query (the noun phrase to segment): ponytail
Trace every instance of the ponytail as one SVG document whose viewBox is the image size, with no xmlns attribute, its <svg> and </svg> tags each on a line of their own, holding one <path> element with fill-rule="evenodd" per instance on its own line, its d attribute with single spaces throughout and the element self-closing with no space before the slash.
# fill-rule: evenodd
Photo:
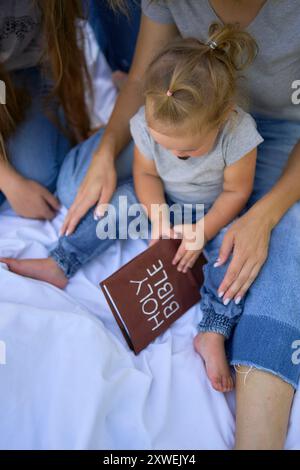
<svg viewBox="0 0 300 470">
<path fill-rule="evenodd" d="M 219 23 L 212 23 L 209 29 L 209 39 L 207 44 L 212 52 L 212 53 L 216 55 L 217 59 L 223 61 L 228 67 L 233 68 L 235 72 L 242 71 L 252 63 L 257 54 L 258 48 L 256 43 L 250 34 L 245 31 L 240 30 L 238 24 L 228 24 L 222 25 Z M 214 43 L 214 47 L 210 46 Z"/>
<path fill-rule="evenodd" d="M 189 119 L 189 125 L 195 129 L 204 126 L 208 129 L 218 126 L 225 120 L 229 112 L 238 101 L 238 90 L 237 83 L 241 71 L 251 64 L 257 53 L 257 46 L 255 40 L 246 32 L 239 29 L 237 25 L 222 25 L 218 23 L 214 23 L 209 27 L 208 42 L 202 42 L 194 38 L 177 39 L 163 49 L 150 64 L 145 77 L 145 90 L 146 108 L 149 101 L 150 105 L 152 121 L 159 121 L 168 125 L 181 125 Z"/>
</svg>

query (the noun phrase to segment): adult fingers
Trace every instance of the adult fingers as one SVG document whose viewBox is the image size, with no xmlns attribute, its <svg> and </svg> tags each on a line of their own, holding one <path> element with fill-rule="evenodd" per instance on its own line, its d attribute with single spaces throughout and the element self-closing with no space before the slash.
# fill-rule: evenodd
<svg viewBox="0 0 300 470">
<path fill-rule="evenodd" d="M 252 277 L 252 273 L 254 268 L 257 264 L 253 264 L 253 260 L 250 259 L 246 261 L 243 267 L 238 275 L 236 279 L 231 285 L 228 290 L 226 290 L 223 296 L 223 301 L 227 303 L 234 298 L 236 303 L 239 304 L 243 296 L 238 294 L 243 286 L 249 282 L 253 283 Z"/>
<path fill-rule="evenodd" d="M 224 297 L 223 296 L 229 289 L 236 280 L 238 277 L 241 271 L 247 260 L 247 256 L 243 255 L 237 250 L 234 254 L 232 259 L 228 267 L 225 275 L 219 287 L 218 292 L 220 297 Z"/>
<path fill-rule="evenodd" d="M 221 266 L 223 264 L 227 261 L 234 248 L 234 236 L 233 232 L 229 230 L 225 235 L 219 252 L 219 256 L 217 260 L 216 259 L 215 267 Z"/>
<path fill-rule="evenodd" d="M 76 228 L 81 219 L 85 216 L 90 207 L 89 201 L 85 201 L 83 200 L 82 202 L 77 204 L 70 208 L 65 220 L 61 229 L 60 234 L 68 236 L 72 234 Z"/>
<path fill-rule="evenodd" d="M 49 191 L 45 188 L 44 189 L 43 194 L 44 198 L 46 201 L 50 206 L 50 207 L 56 211 L 58 211 L 60 208 L 60 203 L 58 199 Z"/>
<path fill-rule="evenodd" d="M 102 189 L 101 194 L 99 200 L 95 209 L 95 218 L 99 218 L 103 217 L 106 211 L 108 205 L 115 191 L 115 185 L 105 185 Z"/>
<path fill-rule="evenodd" d="M 235 296 L 235 300 L 238 301 L 238 299 L 242 299 L 244 297 L 251 286 L 256 279 L 262 267 L 263 263 L 259 262 L 260 263 L 255 264 L 251 272 L 246 281 L 240 288 Z"/>
</svg>

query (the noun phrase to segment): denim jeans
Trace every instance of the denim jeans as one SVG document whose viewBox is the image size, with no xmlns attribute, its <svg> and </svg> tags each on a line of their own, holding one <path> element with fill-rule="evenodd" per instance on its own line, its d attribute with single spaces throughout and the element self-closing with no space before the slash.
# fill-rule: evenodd
<svg viewBox="0 0 300 470">
<path fill-rule="evenodd" d="M 118 12 L 113 11 L 106 1 L 92 0 L 84 0 L 88 14 L 89 21 L 94 30 L 96 38 L 109 64 L 113 71 L 118 70 L 125 72 L 129 71 L 133 57 L 137 38 L 139 30 L 141 13 L 140 0 L 130 0 L 126 2 L 128 10 L 128 15 Z"/>
<path fill-rule="evenodd" d="M 100 254 L 106 250 L 114 241 L 109 239 L 100 241 L 96 234 L 96 230 L 98 222 L 94 218 L 94 208 L 91 208 L 86 215 L 80 222 L 72 235 L 60 237 L 57 244 L 51 248 L 50 255 L 54 258 L 65 274 L 67 278 L 72 277 L 81 266 Z M 66 156 L 59 175 L 57 183 L 57 194 L 59 199 L 64 206 L 69 208 L 73 201 L 90 165 L 92 156 L 98 145 L 102 137 L 104 130 L 100 129 L 99 131 L 84 142 L 73 148 Z M 132 186 L 131 181 L 132 173 L 133 151 L 133 143 L 131 142 L 120 155 L 116 162 L 119 186 L 112 197 L 111 204 L 118 205 L 119 196 L 124 195 L 129 198 L 129 203 L 135 203 L 135 197 L 131 190 Z"/>
<path fill-rule="evenodd" d="M 18 127 L 15 132 L 6 143 L 6 147 L 11 164 L 20 174 L 41 184 L 52 192 L 56 190 L 56 183 L 62 162 L 71 147 L 70 143 L 62 133 L 49 119 L 46 115 L 43 106 L 43 100 L 49 91 L 49 85 L 41 76 L 41 71 L 37 68 L 31 68 L 18 71 L 12 74 L 12 78 L 15 85 L 24 88 L 31 97 L 31 103 L 27 110 L 24 121 Z M 4 194 L 0 192 L 0 205 L 6 200 Z"/>
<path fill-rule="evenodd" d="M 243 314 L 228 344 L 228 357 L 232 365 L 240 365 L 251 366 L 274 374 L 291 384 L 294 388 L 298 388 L 300 372 L 300 347 L 297 355 L 297 344 L 300 345 L 300 213 L 300 202 L 296 202 L 287 212 L 272 232 L 269 248 L 268 257 L 256 280 L 251 287 L 245 302 Z M 256 120 L 259 131 L 265 140 L 259 147 L 254 190 L 246 208 L 249 208 L 273 187 L 278 180 L 294 146 L 300 139 L 300 122 L 269 119 L 259 116 L 254 116 Z"/>
<path fill-rule="evenodd" d="M 256 280 L 251 287 L 243 305 L 243 313 L 227 344 L 228 359 L 232 365 L 243 364 L 267 371 L 280 377 L 297 389 L 300 373 L 300 362 L 297 358 L 295 347 L 300 338 L 300 201 L 288 211 L 272 232 L 269 249 L 269 256 Z M 273 187 L 280 176 L 293 147 L 300 138 L 300 122 L 295 122 L 271 119 L 255 116 L 259 131 L 265 140 L 259 147 L 254 190 L 247 207 L 251 206 Z M 104 251 L 111 241 L 105 245 L 96 238 L 96 222 L 93 217 L 92 208 L 71 237 L 61 237 L 52 253 L 69 278 L 84 263 Z M 58 182 L 58 193 L 63 204 L 69 207 L 89 165 L 93 147 L 101 137 L 100 133 L 70 152 L 64 161 Z M 122 164 L 132 158 L 132 144 L 127 147 L 118 160 L 120 183 L 131 175 L 123 169 L 129 166 Z M 114 196 L 114 202 L 122 193 L 132 198 L 131 182 L 119 186 Z M 218 285 L 222 272 L 217 268 L 211 271 L 214 286 Z M 66 253 L 74 253 L 74 266 L 68 262 Z M 220 242 L 216 240 L 215 253 L 212 258 L 217 257 L 217 248 Z"/>
<path fill-rule="evenodd" d="M 225 227 L 215 238 L 206 245 L 205 254 L 208 261 L 204 271 L 205 281 L 201 291 L 202 296 L 201 307 L 204 313 L 203 319 L 199 326 L 199 331 L 212 331 L 223 334 L 228 339 L 232 329 L 242 312 L 243 301 L 239 306 L 232 302 L 226 307 L 217 294 L 218 287 L 228 267 L 228 263 L 216 269 L 214 266 L 226 229 Z M 74 275 L 77 270 L 91 259 L 102 253 L 115 241 L 109 238 L 99 240 L 97 234 L 100 222 L 94 220 L 93 208 L 91 209 L 78 226 L 74 234 L 61 237 L 56 246 L 51 248 L 50 255 L 60 267 L 68 278 Z M 69 207 L 74 197 L 73 187 L 65 184 L 66 182 L 75 181 L 75 188 L 80 183 L 87 170 L 92 155 L 102 136 L 103 130 L 82 144 L 73 149 L 65 159 L 57 185 L 58 196 L 63 204 Z M 119 225 L 123 223 L 119 214 L 127 212 L 130 205 L 138 203 L 130 176 L 130 172 L 124 171 L 124 162 L 132 159 L 132 145 L 129 146 L 118 159 L 118 165 L 119 184 L 110 203 L 116 208 L 117 217 L 115 221 L 116 231 L 115 236 L 119 239 L 119 233 L 128 235 L 128 227 L 134 218 L 126 214 L 125 222 L 126 227 Z M 200 216 L 193 210 L 191 214 L 191 223 L 195 223 Z M 106 224 L 105 216 L 100 223 Z M 173 202 L 167 199 L 171 206 Z"/>
</svg>

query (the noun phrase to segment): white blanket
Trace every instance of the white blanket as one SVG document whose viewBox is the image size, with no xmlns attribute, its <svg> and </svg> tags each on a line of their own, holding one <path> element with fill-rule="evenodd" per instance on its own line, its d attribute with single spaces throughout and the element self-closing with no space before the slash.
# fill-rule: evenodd
<svg viewBox="0 0 300 470">
<path fill-rule="evenodd" d="M 0 266 L 0 449 L 7 449 L 209 449 L 231 449 L 234 441 L 234 394 L 225 396 L 213 390 L 207 379 L 202 361 L 193 349 L 192 342 L 201 313 L 196 307 L 192 309 L 172 326 L 170 330 L 137 356 L 129 350 L 121 334 L 98 286 L 99 282 L 145 248 L 143 242 L 118 242 L 101 257 L 93 261 L 74 277 L 64 292 L 42 282 L 23 278 L 8 271 L 5 265 Z M 47 247 L 55 240 L 63 217 L 63 212 L 52 223 L 24 220 L 7 210 L 0 214 L 0 256 L 13 256 L 22 258 L 47 256 Z M 295 399 L 287 442 L 287 449 L 300 449 L 300 401 L 298 392 Z"/>
</svg>

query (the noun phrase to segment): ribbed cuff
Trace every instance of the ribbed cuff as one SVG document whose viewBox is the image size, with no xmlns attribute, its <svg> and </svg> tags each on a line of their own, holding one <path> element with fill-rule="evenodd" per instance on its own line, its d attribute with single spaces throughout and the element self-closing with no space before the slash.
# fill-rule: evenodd
<svg viewBox="0 0 300 470">
<path fill-rule="evenodd" d="M 71 278 L 81 267 L 81 264 L 78 259 L 74 253 L 67 253 L 60 244 L 50 252 L 49 256 L 53 258 L 57 264 L 62 270 L 67 278 Z"/>
<path fill-rule="evenodd" d="M 213 332 L 221 334 L 227 339 L 230 337 L 235 322 L 231 319 L 223 315 L 216 314 L 212 309 L 211 311 L 205 312 L 201 321 L 198 326 L 198 332 Z"/>
</svg>

